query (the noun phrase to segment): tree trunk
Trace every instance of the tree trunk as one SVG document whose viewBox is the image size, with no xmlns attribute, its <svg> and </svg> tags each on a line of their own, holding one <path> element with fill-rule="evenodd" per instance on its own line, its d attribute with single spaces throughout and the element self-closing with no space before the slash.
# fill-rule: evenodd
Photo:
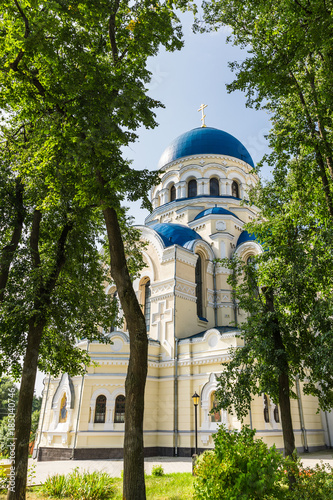
<svg viewBox="0 0 333 500">
<path fill-rule="evenodd" d="M 29 443 L 31 424 L 31 417 L 34 389 L 36 376 L 40 342 L 46 322 L 42 319 L 36 323 L 34 318 L 30 321 L 27 347 L 23 366 L 21 384 L 19 394 L 18 405 L 16 410 L 15 431 L 15 487 L 12 483 L 8 491 L 7 500 L 25 500 L 26 496 L 26 488 L 28 463 Z"/>
<path fill-rule="evenodd" d="M 35 313 L 30 320 L 28 326 L 28 335 L 26 352 L 24 358 L 18 404 L 15 422 L 15 487 L 10 487 L 8 491 L 7 500 L 25 500 L 26 496 L 26 491 L 29 445 L 33 396 L 38 363 L 39 350 L 44 328 L 47 322 L 47 312 L 50 302 L 51 296 L 60 273 L 66 261 L 65 250 L 65 246 L 67 239 L 69 233 L 73 227 L 73 222 L 65 224 L 58 240 L 56 248 L 55 263 L 53 269 L 45 283 L 41 283 L 39 288 L 36 293 L 34 304 Z M 38 246 L 39 242 L 40 226 L 42 216 L 40 210 L 35 210 L 33 220 L 30 238 L 31 257 L 34 269 L 37 269 L 40 265 L 40 258 Z"/>
<path fill-rule="evenodd" d="M 280 373 L 279 380 L 279 398 L 281 417 L 281 421 L 283 433 L 284 448 L 285 456 L 291 456 L 295 449 L 295 441 L 291 413 L 290 400 L 289 379 L 288 372 Z"/>
<path fill-rule="evenodd" d="M 108 238 L 111 262 L 111 274 L 116 285 L 121 305 L 126 319 L 130 340 L 130 355 L 125 387 L 126 400 L 125 407 L 124 469 L 123 484 L 123 500 L 146 500 L 144 473 L 143 417 L 144 413 L 144 395 L 147 372 L 148 342 L 145 320 L 133 288 L 126 262 L 126 258 L 119 224 L 116 212 L 113 208 L 108 207 L 103 209 Z"/>
<path fill-rule="evenodd" d="M 285 456 L 291 456 L 295 449 L 295 441 L 291 414 L 290 397 L 289 366 L 285 348 L 281 334 L 278 319 L 275 315 L 274 302 L 274 294 L 272 289 L 263 288 L 263 292 L 265 295 L 267 312 L 272 313 L 272 322 L 271 326 L 275 350 L 277 354 L 277 363 L 280 373 L 278 381 L 279 391 L 279 400 L 281 415 L 281 421 L 283 433 L 284 448 Z"/>
</svg>

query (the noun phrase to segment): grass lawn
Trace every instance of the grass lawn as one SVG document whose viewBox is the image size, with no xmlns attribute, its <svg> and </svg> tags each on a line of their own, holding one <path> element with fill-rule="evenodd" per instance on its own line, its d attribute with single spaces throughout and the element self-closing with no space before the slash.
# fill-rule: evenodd
<svg viewBox="0 0 333 500">
<path fill-rule="evenodd" d="M 193 476 L 189 473 L 174 473 L 172 474 L 166 474 L 160 477 L 146 476 L 146 494 L 148 500 L 174 500 L 193 499 Z M 27 500 L 35 500 L 50 499 L 39 492 L 39 487 L 33 487 L 27 493 Z M 116 489 L 116 495 L 110 498 L 117 500 L 122 500 L 122 478 L 114 478 L 114 482 Z M 6 500 L 6 494 L 0 494 L 0 500 Z"/>
</svg>

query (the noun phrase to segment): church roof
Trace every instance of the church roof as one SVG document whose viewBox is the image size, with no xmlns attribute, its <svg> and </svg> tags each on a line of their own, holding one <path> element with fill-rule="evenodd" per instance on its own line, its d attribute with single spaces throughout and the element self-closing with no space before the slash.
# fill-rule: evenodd
<svg viewBox="0 0 333 500">
<path fill-rule="evenodd" d="M 256 238 L 254 234 L 249 234 L 248 231 L 244 230 L 240 235 L 237 241 L 236 247 L 237 247 L 243 243 L 247 242 L 248 241 L 256 241 Z"/>
<path fill-rule="evenodd" d="M 163 153 L 159 161 L 158 167 L 161 168 L 165 165 L 180 158 L 187 156 L 205 154 L 217 154 L 235 157 L 250 164 L 254 168 L 253 160 L 245 147 L 240 141 L 230 134 L 224 131 L 210 127 L 200 127 L 191 130 L 179 136 L 170 143 Z"/>
<path fill-rule="evenodd" d="M 237 216 L 230 211 L 221 207 L 214 207 L 205 210 L 199 213 L 194 219 L 195 220 L 199 219 L 206 216 L 207 215 L 211 214 L 216 215 L 231 215 L 238 219 L 239 219 Z"/>
<path fill-rule="evenodd" d="M 163 241 L 165 248 L 176 244 L 180 246 L 187 247 L 189 242 L 194 241 L 192 240 L 202 239 L 200 235 L 193 230 L 188 227 L 179 224 L 167 223 L 158 223 L 149 227 L 157 232 Z"/>
</svg>

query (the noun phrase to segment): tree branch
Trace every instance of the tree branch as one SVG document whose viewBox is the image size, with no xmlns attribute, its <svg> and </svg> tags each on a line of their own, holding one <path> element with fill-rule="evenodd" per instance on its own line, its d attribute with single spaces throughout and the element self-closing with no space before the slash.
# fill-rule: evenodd
<svg viewBox="0 0 333 500">
<path fill-rule="evenodd" d="M 16 218 L 12 235 L 10 243 L 3 248 L 1 257 L 0 266 L 0 302 L 2 302 L 4 298 L 4 293 L 5 289 L 8 279 L 10 266 L 14 256 L 16 250 L 20 241 L 22 232 L 25 215 L 25 211 L 23 203 L 23 194 L 24 188 L 20 178 L 17 177 L 15 183 L 16 184 L 15 189 Z"/>
<path fill-rule="evenodd" d="M 32 227 L 30 237 L 30 246 L 31 256 L 34 268 L 38 268 L 40 266 L 41 260 L 40 262 L 39 245 L 40 227 L 40 223 L 42 218 L 42 214 L 40 210 L 35 209 L 33 217 Z"/>
<path fill-rule="evenodd" d="M 328 180 L 326 173 L 325 165 L 320 150 L 318 146 L 316 132 L 312 119 L 305 100 L 304 95 L 294 74 L 291 69 L 289 73 L 294 81 L 297 89 L 300 101 L 303 107 L 308 125 L 311 132 L 311 136 L 314 141 L 314 146 L 316 159 L 319 167 L 321 177 L 326 201 L 330 216 L 333 220 L 333 204 L 332 197 Z"/>
<path fill-rule="evenodd" d="M 24 22 L 25 26 L 25 31 L 24 38 L 27 39 L 30 34 L 30 31 L 29 22 L 27 18 L 19 4 L 17 0 L 13 0 Z M 10 63 L 10 68 L 17 72 L 18 69 L 18 65 L 21 60 L 23 57 L 24 53 L 22 49 L 19 52 L 19 53 L 13 63 Z"/>
<path fill-rule="evenodd" d="M 118 51 L 115 34 L 116 30 L 115 21 L 117 12 L 119 8 L 119 4 L 120 2 L 119 0 L 115 0 L 114 8 L 110 15 L 109 19 L 108 28 L 109 37 L 111 46 L 112 54 L 113 59 L 114 63 L 117 63 L 119 58 L 118 55 Z"/>
<path fill-rule="evenodd" d="M 66 261 L 66 257 L 65 248 L 67 240 L 68 235 L 74 226 L 74 222 L 67 222 L 64 226 L 58 240 L 57 245 L 57 249 L 55 263 L 53 270 L 48 279 L 44 287 L 44 291 L 50 296 L 50 295 L 54 288 L 60 273 L 64 266 Z"/>
</svg>

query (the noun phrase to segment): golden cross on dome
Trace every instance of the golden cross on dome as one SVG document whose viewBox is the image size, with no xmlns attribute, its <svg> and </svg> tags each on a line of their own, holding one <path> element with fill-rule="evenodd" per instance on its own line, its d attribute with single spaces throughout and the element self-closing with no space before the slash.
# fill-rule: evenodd
<svg viewBox="0 0 333 500">
<path fill-rule="evenodd" d="M 209 105 L 203 104 L 201 104 L 200 109 L 199 107 L 198 111 L 202 111 L 202 115 L 201 119 L 202 123 L 202 127 L 206 127 L 205 123 L 205 119 L 206 115 L 204 113 L 204 109 Z"/>
</svg>

